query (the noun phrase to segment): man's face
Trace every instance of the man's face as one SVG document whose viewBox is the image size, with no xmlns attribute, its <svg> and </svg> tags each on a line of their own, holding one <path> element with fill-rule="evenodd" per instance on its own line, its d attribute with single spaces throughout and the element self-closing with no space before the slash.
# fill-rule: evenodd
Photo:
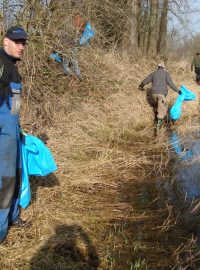
<svg viewBox="0 0 200 270">
<path fill-rule="evenodd" d="M 23 55 L 23 53 L 25 49 L 26 44 L 26 40 L 22 39 L 16 40 L 12 40 L 6 37 L 4 39 L 4 49 L 6 52 L 8 54 L 16 58 L 21 58 Z"/>
</svg>

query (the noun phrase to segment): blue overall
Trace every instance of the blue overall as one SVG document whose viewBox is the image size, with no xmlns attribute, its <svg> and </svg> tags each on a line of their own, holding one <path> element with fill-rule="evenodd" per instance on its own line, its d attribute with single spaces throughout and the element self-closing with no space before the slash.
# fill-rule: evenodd
<svg viewBox="0 0 200 270">
<path fill-rule="evenodd" d="M 6 238 L 9 223 L 16 221 L 19 217 L 19 199 L 21 183 L 21 157 L 19 143 L 20 136 L 19 129 L 19 111 L 20 105 L 21 83 L 11 83 L 9 84 L 13 94 L 8 96 L 7 99 L 0 99 L 0 241 Z"/>
</svg>

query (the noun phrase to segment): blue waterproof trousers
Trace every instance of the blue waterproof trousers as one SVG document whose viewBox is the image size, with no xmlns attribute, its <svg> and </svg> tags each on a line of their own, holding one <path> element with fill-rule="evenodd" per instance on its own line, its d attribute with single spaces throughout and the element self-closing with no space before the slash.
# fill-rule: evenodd
<svg viewBox="0 0 200 270">
<path fill-rule="evenodd" d="M 5 103 L 0 107 L 0 240 L 5 239 L 8 229 L 8 224 L 11 223 L 19 218 L 19 200 L 21 184 L 21 156 L 19 144 L 20 135 L 19 130 L 19 115 L 17 114 L 13 115 Z"/>
</svg>

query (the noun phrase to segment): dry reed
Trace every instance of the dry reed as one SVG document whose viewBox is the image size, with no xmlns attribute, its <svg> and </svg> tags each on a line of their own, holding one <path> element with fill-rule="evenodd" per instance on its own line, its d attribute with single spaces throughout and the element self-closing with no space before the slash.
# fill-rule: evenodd
<svg viewBox="0 0 200 270">
<path fill-rule="evenodd" d="M 159 205 L 161 194 L 156 194 L 153 176 L 166 174 L 170 159 L 170 150 L 165 131 L 160 137 L 155 138 L 153 132 L 153 113 L 147 102 L 145 92 L 138 91 L 138 86 L 142 78 L 155 68 L 160 59 L 151 60 L 138 59 L 133 62 L 112 52 L 105 52 L 94 47 L 80 49 L 79 55 L 80 65 L 83 75 L 83 82 L 63 76 L 60 66 L 46 62 L 51 47 L 32 44 L 29 48 L 25 60 L 25 67 L 21 67 L 25 77 L 24 86 L 23 108 L 21 117 L 22 127 L 31 134 L 48 139 L 47 144 L 55 158 L 58 168 L 56 173 L 47 177 L 31 179 L 32 191 L 32 203 L 27 209 L 22 211 L 22 217 L 31 220 L 31 226 L 21 230 L 14 228 L 10 229 L 6 244 L 0 246 L 0 269 L 103 269 L 150 269 L 175 269 L 172 267 L 195 264 L 197 253 L 187 252 L 196 249 L 193 239 L 187 243 L 187 239 L 181 241 L 185 231 L 176 226 L 177 221 L 170 204 Z M 182 84 L 198 94 L 198 88 L 193 81 L 192 74 L 188 72 L 187 60 L 181 60 L 178 65 L 172 62 L 166 64 L 178 87 Z M 198 100 L 184 105 L 182 117 L 176 128 L 180 133 L 184 133 L 193 126 L 193 117 L 198 115 Z M 169 92 L 170 104 L 174 101 L 176 94 Z M 173 228 L 176 228 L 179 239 L 174 239 Z M 165 241 L 168 241 L 168 250 L 165 250 Z M 180 257 L 185 251 L 186 259 Z"/>
</svg>

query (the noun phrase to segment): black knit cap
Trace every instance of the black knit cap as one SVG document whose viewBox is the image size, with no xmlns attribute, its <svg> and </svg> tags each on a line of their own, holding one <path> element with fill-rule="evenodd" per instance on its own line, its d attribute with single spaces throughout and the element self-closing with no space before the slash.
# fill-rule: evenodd
<svg viewBox="0 0 200 270">
<path fill-rule="evenodd" d="M 22 39 L 26 40 L 28 39 L 28 35 L 27 34 L 23 28 L 18 26 L 13 26 L 9 28 L 6 33 L 5 36 L 6 37 L 12 40 L 18 40 Z"/>
</svg>

